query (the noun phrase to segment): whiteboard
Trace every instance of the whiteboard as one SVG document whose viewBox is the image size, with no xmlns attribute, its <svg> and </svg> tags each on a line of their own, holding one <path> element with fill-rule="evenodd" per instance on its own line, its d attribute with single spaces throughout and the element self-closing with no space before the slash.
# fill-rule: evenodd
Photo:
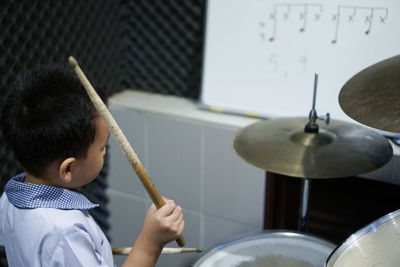
<svg viewBox="0 0 400 267">
<path fill-rule="evenodd" d="M 349 0 L 318 0 L 311 2 L 304 1 L 262 0 L 209 0 L 207 4 L 206 15 L 204 55 L 200 105 L 222 111 L 247 114 L 257 114 L 262 117 L 272 118 L 286 116 L 307 116 L 311 108 L 315 73 L 319 75 L 316 109 L 319 115 L 329 112 L 332 118 L 352 121 L 341 109 L 338 102 L 338 95 L 342 86 L 354 75 L 369 66 L 387 58 L 400 54 L 400 0 L 365 0 L 361 1 Z"/>
</svg>

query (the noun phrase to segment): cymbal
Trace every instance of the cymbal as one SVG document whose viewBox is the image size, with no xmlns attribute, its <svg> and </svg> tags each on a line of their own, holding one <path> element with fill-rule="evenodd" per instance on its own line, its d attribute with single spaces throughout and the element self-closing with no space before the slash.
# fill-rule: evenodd
<svg viewBox="0 0 400 267">
<path fill-rule="evenodd" d="M 342 109 L 348 116 L 361 123 L 374 128 L 390 132 L 400 133 L 400 56 L 395 56 L 377 63 L 363 70 L 351 78 L 342 88 L 339 94 L 339 103 Z"/>
<path fill-rule="evenodd" d="M 260 121 L 239 130 L 234 137 L 233 142 L 234 149 L 243 159 L 256 166 L 271 172 L 301 178 L 326 178 L 349 177 L 374 170 L 386 164 L 391 158 L 393 154 L 392 146 L 385 137 L 368 128 L 339 120 L 331 120 L 330 125 L 319 125 L 319 133 L 304 133 L 304 127 L 310 119 L 303 117 L 296 117 L 294 118 L 283 118 Z"/>
</svg>

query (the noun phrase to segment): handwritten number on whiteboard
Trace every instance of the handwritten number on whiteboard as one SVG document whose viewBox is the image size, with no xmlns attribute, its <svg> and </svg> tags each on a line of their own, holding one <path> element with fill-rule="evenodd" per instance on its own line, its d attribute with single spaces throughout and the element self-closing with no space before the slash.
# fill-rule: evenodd
<svg viewBox="0 0 400 267">
<path fill-rule="evenodd" d="M 282 74 L 286 79 L 289 75 L 294 74 L 294 75 L 303 74 L 301 75 L 306 74 L 307 70 L 308 60 L 307 61 L 307 56 L 299 56 L 296 61 L 292 61 L 292 63 L 287 63 L 291 65 L 286 66 L 286 64 L 280 64 L 280 59 L 278 55 L 276 54 L 270 54 L 268 58 L 268 62 L 269 68 L 268 73 L 271 74 L 277 74 L 281 75 Z"/>
</svg>

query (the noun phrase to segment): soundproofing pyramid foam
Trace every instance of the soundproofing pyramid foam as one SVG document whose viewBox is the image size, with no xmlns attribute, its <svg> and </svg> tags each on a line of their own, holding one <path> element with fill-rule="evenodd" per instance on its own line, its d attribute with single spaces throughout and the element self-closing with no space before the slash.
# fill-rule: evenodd
<svg viewBox="0 0 400 267">
<path fill-rule="evenodd" d="M 175 0 L 122 0 L 118 1 L 102 0 L 68 1 L 22 0 L 24 1 L 3 1 L 0 10 L 0 50 L 0 105 L 2 105 L 9 86 L 17 74 L 38 64 L 57 63 L 66 64 L 68 56 L 74 56 L 93 85 L 104 87 L 109 95 L 127 88 L 133 88 L 152 92 L 182 96 L 194 99 L 198 99 L 200 87 L 202 51 L 204 0 L 179 1 Z M 104 168 L 96 180 L 82 189 L 83 193 L 94 201 L 101 204 L 101 208 L 94 209 L 91 213 L 107 235 L 109 227 L 107 221 L 108 213 L 106 206 L 108 199 L 105 193 L 107 182 L 108 158 L 106 158 Z M 22 171 L 22 168 L 5 142 L 0 131 L 0 194 L 9 178 Z M 5 260 L 0 247 L 0 266 L 8 266 Z"/>
</svg>

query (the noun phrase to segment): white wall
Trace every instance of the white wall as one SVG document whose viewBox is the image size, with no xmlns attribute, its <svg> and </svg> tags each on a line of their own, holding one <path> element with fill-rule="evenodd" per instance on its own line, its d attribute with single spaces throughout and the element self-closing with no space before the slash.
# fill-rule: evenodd
<svg viewBox="0 0 400 267">
<path fill-rule="evenodd" d="M 110 110 L 126 135 L 161 194 L 173 199 L 183 207 L 186 225 L 184 233 L 187 243 L 186 247 L 200 247 L 206 251 L 233 238 L 262 230 L 263 222 L 265 179 L 265 171 L 252 166 L 240 158 L 232 148 L 232 137 L 239 128 L 257 120 L 198 110 L 195 104 L 187 100 L 136 92 L 126 92 L 112 98 L 110 102 Z M 110 201 L 110 218 L 112 242 L 113 247 L 131 246 L 141 229 L 144 217 L 150 201 L 139 180 L 120 150 L 115 140 L 110 137 L 110 158 L 109 187 L 108 194 Z M 161 255 L 157 266 L 189 266 L 205 253 L 197 254 Z M 124 256 L 115 256 L 117 267 L 122 263 Z M 169 243 L 170 247 L 176 247 L 176 243 Z"/>
</svg>

